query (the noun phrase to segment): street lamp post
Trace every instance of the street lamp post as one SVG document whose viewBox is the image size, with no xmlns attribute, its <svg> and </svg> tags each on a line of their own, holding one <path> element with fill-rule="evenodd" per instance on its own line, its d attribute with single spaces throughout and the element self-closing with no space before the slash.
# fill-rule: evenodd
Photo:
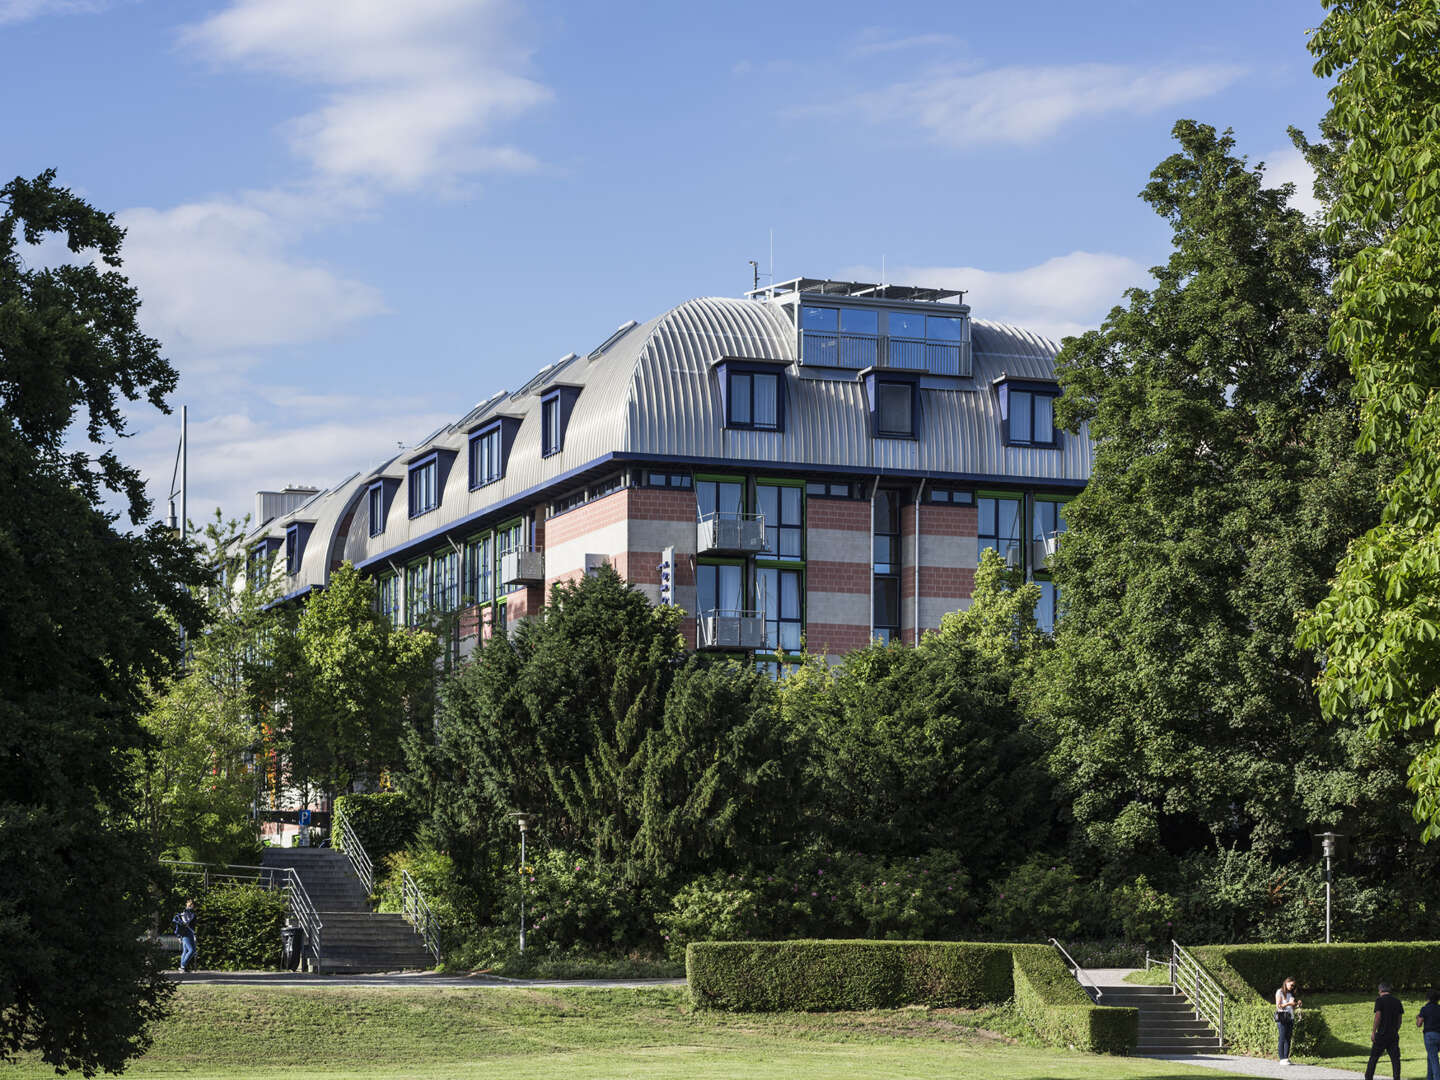
<svg viewBox="0 0 1440 1080">
<path fill-rule="evenodd" d="M 1325 944 L 1331 944 L 1332 904 L 1333 861 L 1339 855 L 1339 844 L 1343 835 L 1328 831 L 1317 835 L 1325 863 L 1325 887 L 1326 901 L 1325 924 Z"/>
<path fill-rule="evenodd" d="M 528 827 L 533 819 L 532 815 L 521 812 L 514 815 L 520 830 L 520 889 L 519 908 L 520 914 L 519 951 L 523 955 L 525 951 L 526 938 L 524 892 L 524 883 L 526 863 L 526 843 Z"/>
</svg>

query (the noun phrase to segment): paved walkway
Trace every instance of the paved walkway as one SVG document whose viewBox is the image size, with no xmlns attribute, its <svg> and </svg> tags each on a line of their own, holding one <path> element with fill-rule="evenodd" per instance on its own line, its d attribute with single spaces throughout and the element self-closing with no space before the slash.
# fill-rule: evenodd
<svg viewBox="0 0 1440 1080">
<path fill-rule="evenodd" d="M 1363 1073 L 1320 1066 L 1293 1064 L 1286 1067 L 1273 1060 L 1231 1055 L 1180 1056 L 1156 1055 L 1141 1055 L 1153 1060 L 1161 1060 L 1178 1064 L 1192 1065 L 1231 1073 L 1261 1077 L 1286 1078 L 1290 1080 L 1354 1080 L 1358 1077 L 1363 1077 Z"/>
<path fill-rule="evenodd" d="M 210 985 L 323 988 L 352 987 L 372 987 L 414 989 L 430 988 L 588 988 L 642 989 L 685 986 L 685 979 L 650 979 L 628 980 L 586 979 L 562 980 L 512 979 L 490 974 L 466 974 L 446 975 L 427 972 L 403 972 L 379 974 L 316 974 L 305 972 L 282 972 L 264 971 L 242 972 L 204 971 L 184 974 L 172 971 L 165 973 L 175 982 L 190 985 Z"/>
</svg>

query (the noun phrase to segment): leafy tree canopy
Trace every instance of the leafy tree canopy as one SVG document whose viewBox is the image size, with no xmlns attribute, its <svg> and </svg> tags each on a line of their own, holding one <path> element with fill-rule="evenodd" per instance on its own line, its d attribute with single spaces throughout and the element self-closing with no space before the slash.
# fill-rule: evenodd
<svg viewBox="0 0 1440 1080">
<path fill-rule="evenodd" d="M 1352 544 L 1333 586 L 1304 628 L 1305 643 L 1323 649 L 1328 661 L 1318 685 L 1326 714 L 1341 717 L 1357 708 L 1372 722 L 1374 735 L 1412 748 L 1409 781 L 1426 840 L 1440 836 L 1440 394 L 1440 68 L 1440 12 L 1427 0 L 1326 0 L 1327 17 L 1309 41 L 1318 77 L 1335 79 L 1328 120 L 1340 138 L 1329 227 L 1332 242 L 1354 248 L 1335 281 L 1337 304 L 1330 346 L 1350 363 L 1362 412 L 1361 448 L 1398 453 L 1404 464 L 1386 489 L 1383 520 Z"/>
<path fill-rule="evenodd" d="M 124 404 L 142 399 L 163 410 L 177 375 L 138 325 L 139 298 L 118 269 L 123 229 L 44 173 L 32 181 L 17 177 L 0 188 L 0 491 L 6 495 L 0 527 L 0 818 L 0 1056 L 34 1051 L 56 1067 L 119 1070 L 148 1044 L 147 1022 L 156 1016 L 168 992 L 149 948 L 140 942 L 154 851 L 134 817 L 133 754 L 141 748 L 145 687 L 169 675 L 179 652 L 175 623 L 198 628 L 203 614 L 187 589 L 204 581 L 193 551 L 157 524 L 147 525 L 150 510 L 138 472 L 122 463 L 107 443 L 125 433 Z M 55 234 L 86 261 L 46 269 L 29 266 L 26 247 Z M 133 529 L 122 533 L 102 502 L 110 494 L 124 499 Z M 70 437 L 87 439 L 94 452 L 66 447 Z"/>
</svg>

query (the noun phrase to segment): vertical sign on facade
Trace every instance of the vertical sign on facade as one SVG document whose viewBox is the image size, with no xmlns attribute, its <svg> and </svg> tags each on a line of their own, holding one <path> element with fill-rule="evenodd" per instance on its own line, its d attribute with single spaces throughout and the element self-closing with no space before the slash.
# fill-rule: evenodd
<svg viewBox="0 0 1440 1080">
<path fill-rule="evenodd" d="M 661 606 L 673 606 L 674 602 L 673 568 L 674 568 L 675 550 L 673 546 L 668 546 L 661 552 L 661 560 L 657 567 L 659 574 L 659 602 Z"/>
</svg>

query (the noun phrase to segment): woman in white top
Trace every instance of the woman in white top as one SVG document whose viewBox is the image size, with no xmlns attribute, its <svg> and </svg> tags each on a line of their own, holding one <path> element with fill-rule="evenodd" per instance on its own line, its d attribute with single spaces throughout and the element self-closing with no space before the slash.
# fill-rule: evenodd
<svg viewBox="0 0 1440 1080">
<path fill-rule="evenodd" d="M 1295 996 L 1296 980 L 1292 977 L 1287 977 L 1275 994 L 1276 1019 L 1278 1035 L 1278 1055 L 1280 1064 L 1288 1065 L 1296 1010 L 1303 1003 Z"/>
</svg>

